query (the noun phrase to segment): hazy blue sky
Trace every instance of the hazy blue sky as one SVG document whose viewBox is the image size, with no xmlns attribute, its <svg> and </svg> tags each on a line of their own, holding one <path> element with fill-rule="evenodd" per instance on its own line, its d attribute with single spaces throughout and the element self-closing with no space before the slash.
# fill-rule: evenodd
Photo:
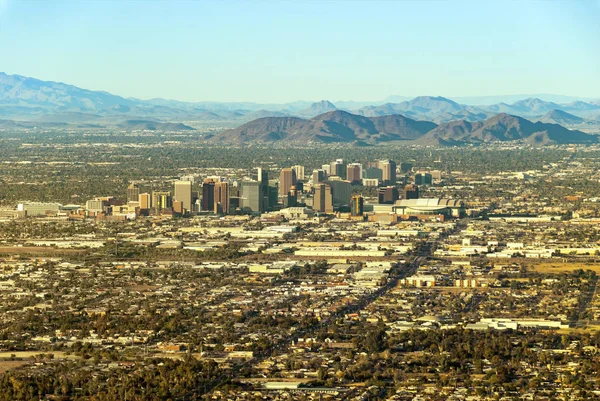
<svg viewBox="0 0 600 401">
<path fill-rule="evenodd" d="M 391 95 L 423 95 L 470 96 L 533 93 L 551 93 L 600 98 L 600 0 L 493 1 L 489 0 L 463 1 L 252 1 L 84 1 L 0 0 L 0 71 L 69 83 L 86 88 L 142 98 L 160 97 L 190 101 L 199 100 L 275 102 L 297 100 L 379 100 Z"/>
</svg>

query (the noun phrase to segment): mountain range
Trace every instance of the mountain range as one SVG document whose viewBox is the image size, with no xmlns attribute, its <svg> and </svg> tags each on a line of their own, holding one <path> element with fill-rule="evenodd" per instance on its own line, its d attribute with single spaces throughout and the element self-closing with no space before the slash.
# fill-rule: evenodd
<svg viewBox="0 0 600 401">
<path fill-rule="evenodd" d="M 574 144 L 596 143 L 598 137 L 574 130 L 570 130 L 560 125 L 540 122 L 532 122 L 521 117 L 501 113 L 483 121 L 471 122 L 460 120 L 442 124 L 418 139 L 415 143 L 425 145 L 459 145 L 522 140 L 531 145 Z"/>
<path fill-rule="evenodd" d="M 463 120 L 454 121 L 438 125 L 432 122 L 415 120 L 401 115 L 391 115 L 372 117 L 367 117 L 337 110 L 308 119 L 293 117 L 268 117 L 254 120 L 234 129 L 226 130 L 208 138 L 211 142 L 237 144 L 262 143 L 328 143 L 335 142 L 365 144 L 377 144 L 391 142 L 435 146 L 454 146 L 495 142 L 520 141 L 533 145 L 569 144 L 589 144 L 598 142 L 598 137 L 575 130 L 570 130 L 560 125 L 541 122 L 532 122 L 523 118 L 502 113 L 482 121 L 471 122 Z"/>
<path fill-rule="evenodd" d="M 225 143 L 271 142 L 280 141 L 301 143 L 312 142 L 352 142 L 361 141 L 371 143 L 417 139 L 437 126 L 435 123 L 424 121 L 416 121 L 400 115 L 393 115 L 378 117 L 367 117 L 356 115 L 344 111 L 334 110 L 309 119 L 304 119 L 296 117 L 268 117 L 255 120 L 233 129 L 217 134 L 210 139 L 214 142 Z"/>
<path fill-rule="evenodd" d="M 0 73 L 0 127 L 26 128 L 45 127 L 115 128 L 122 130 L 137 130 L 144 129 L 162 131 L 190 130 L 204 125 L 238 127 L 223 134 L 222 138 L 243 143 L 243 137 L 270 140 L 294 141 L 298 138 L 328 142 L 341 141 L 365 141 L 370 143 L 394 140 L 415 140 L 435 129 L 439 130 L 438 135 L 430 134 L 422 141 L 460 143 L 466 137 L 442 134 L 448 130 L 469 132 L 475 142 L 488 141 L 489 132 L 481 127 L 499 115 L 524 118 L 543 124 L 557 124 L 584 132 L 600 134 L 600 102 L 555 96 L 550 98 L 569 102 L 561 103 L 535 98 L 526 98 L 510 103 L 501 102 L 492 104 L 468 105 L 440 96 L 421 96 L 414 98 L 392 96 L 381 102 L 323 101 L 315 102 L 300 101 L 281 104 L 264 104 L 248 102 L 185 102 L 162 99 L 143 100 L 123 97 L 106 92 L 83 89 L 71 85 L 15 75 Z M 549 132 L 543 142 L 555 142 L 556 129 L 543 129 L 536 125 L 536 132 Z M 520 123 L 524 135 L 531 132 L 526 123 Z M 489 104 L 491 98 L 477 98 Z M 562 132 L 557 142 L 565 140 Z"/>
</svg>

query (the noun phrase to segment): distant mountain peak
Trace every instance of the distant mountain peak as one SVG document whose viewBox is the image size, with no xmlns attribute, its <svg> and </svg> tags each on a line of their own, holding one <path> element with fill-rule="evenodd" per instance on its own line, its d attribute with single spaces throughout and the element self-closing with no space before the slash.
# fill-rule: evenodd
<svg viewBox="0 0 600 401">
<path fill-rule="evenodd" d="M 312 107 L 324 107 L 328 108 L 332 110 L 337 109 L 335 105 L 331 102 L 327 100 L 321 100 L 321 101 L 313 103 L 311 106 Z"/>
<path fill-rule="evenodd" d="M 313 119 L 334 118 L 339 118 L 356 117 L 356 115 L 346 111 L 342 110 L 335 109 L 335 110 L 328 111 L 320 114 L 314 117 L 313 118 Z"/>
<path fill-rule="evenodd" d="M 457 103 L 447 98 L 440 96 L 435 96 L 425 95 L 421 95 L 423 96 L 418 96 L 413 99 L 412 101 L 426 100 L 445 101 L 453 103 Z"/>
<path fill-rule="evenodd" d="M 564 125 L 575 125 L 580 124 L 585 122 L 584 119 L 559 109 L 553 109 L 540 118 L 539 121 L 545 123 Z"/>
<path fill-rule="evenodd" d="M 302 110 L 299 114 L 307 116 L 315 116 L 323 114 L 332 111 L 338 110 L 334 104 L 327 100 L 322 100 L 312 104 L 306 109 Z"/>
</svg>

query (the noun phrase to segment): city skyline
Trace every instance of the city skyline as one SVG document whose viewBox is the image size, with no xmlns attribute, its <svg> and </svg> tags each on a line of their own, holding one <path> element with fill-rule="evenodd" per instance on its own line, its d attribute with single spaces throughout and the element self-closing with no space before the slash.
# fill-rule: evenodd
<svg viewBox="0 0 600 401">
<path fill-rule="evenodd" d="M 144 99 L 160 97 L 185 101 L 232 101 L 285 102 L 308 99 L 357 100 L 379 100 L 393 95 L 416 96 L 425 94 L 452 97 L 502 95 L 525 93 L 547 93 L 594 98 L 600 93 L 600 81 L 596 73 L 600 68 L 598 20 L 600 5 L 597 1 L 561 2 L 487 2 L 483 4 L 471 1 L 441 2 L 336 2 L 277 3 L 268 1 L 249 4 L 238 2 L 215 3 L 167 2 L 131 3 L 103 2 L 62 2 L 47 4 L 3 0 L 0 9 L 0 43 L 12 57 L 2 61 L 6 73 L 24 75 Z"/>
<path fill-rule="evenodd" d="M 551 400 L 600 401 L 600 23 L 600 0 L 291 0 L 217 1 L 177 0 L 0 0 L 0 251 L 0 400 L 154 401 L 181 400 L 282 401 Z"/>
</svg>

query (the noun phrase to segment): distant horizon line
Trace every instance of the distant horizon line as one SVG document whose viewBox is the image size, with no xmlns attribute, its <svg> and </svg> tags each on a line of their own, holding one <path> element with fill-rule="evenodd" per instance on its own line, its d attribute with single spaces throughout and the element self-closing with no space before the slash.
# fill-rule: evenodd
<svg viewBox="0 0 600 401">
<path fill-rule="evenodd" d="M 508 97 L 521 99 L 512 101 L 517 101 L 542 97 L 551 97 L 570 98 L 572 102 L 576 100 L 587 101 L 600 101 L 600 96 L 596 97 L 569 95 L 554 93 L 532 93 L 510 94 L 480 95 L 462 95 L 458 96 L 438 95 L 405 95 L 393 94 L 379 100 L 343 100 L 345 99 L 331 100 L 326 98 L 318 100 L 310 100 L 300 99 L 285 101 L 267 101 L 245 100 L 182 100 L 166 97 L 157 96 L 148 98 L 121 95 L 102 89 L 91 89 L 65 82 L 56 80 L 48 80 L 14 73 L 12 74 L 0 70 L 0 74 L 25 78 L 32 79 L 43 82 L 59 84 L 69 86 L 88 91 L 95 92 L 107 93 L 111 95 L 120 97 L 126 100 L 151 101 L 160 100 L 194 104 L 197 103 L 216 103 L 220 104 L 243 103 L 249 103 L 261 105 L 282 105 L 296 103 L 317 103 L 323 101 L 327 101 L 334 104 L 339 103 L 392 103 L 391 98 L 407 98 L 401 101 L 413 100 L 419 97 L 441 97 L 450 100 L 456 101 L 460 99 L 487 99 Z"/>
</svg>

